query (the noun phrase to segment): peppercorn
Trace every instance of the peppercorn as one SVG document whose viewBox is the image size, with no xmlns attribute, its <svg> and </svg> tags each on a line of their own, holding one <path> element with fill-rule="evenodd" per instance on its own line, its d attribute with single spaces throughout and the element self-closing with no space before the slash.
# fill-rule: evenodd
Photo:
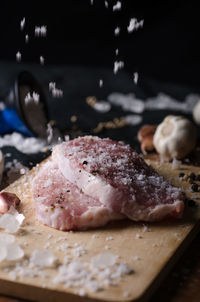
<svg viewBox="0 0 200 302">
<path fill-rule="evenodd" d="M 196 181 L 196 176 L 194 172 L 192 172 L 189 174 L 189 178 L 194 181 L 195 179 Z"/>
<path fill-rule="evenodd" d="M 179 173 L 179 178 L 183 178 L 185 174 L 186 173 Z"/>
<path fill-rule="evenodd" d="M 188 200 L 188 206 L 193 207 L 197 206 L 196 205 L 196 202 L 193 200 Z"/>
<path fill-rule="evenodd" d="M 200 181 L 200 175 L 199 173 L 196 177 L 196 180 L 199 181 Z"/>
<path fill-rule="evenodd" d="M 193 183 L 191 186 L 192 191 L 194 192 L 198 192 L 199 187 L 197 183 Z"/>
</svg>

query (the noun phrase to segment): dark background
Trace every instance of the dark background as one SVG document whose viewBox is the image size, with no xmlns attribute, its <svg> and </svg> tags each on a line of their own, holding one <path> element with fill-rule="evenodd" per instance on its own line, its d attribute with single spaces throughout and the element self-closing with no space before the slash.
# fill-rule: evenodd
<svg viewBox="0 0 200 302">
<path fill-rule="evenodd" d="M 117 2 L 108 0 L 109 8 L 105 9 L 104 0 L 94 0 L 94 5 L 90 5 L 90 0 L 48 1 L 1 1 L 1 10 L 0 27 L 1 36 L 0 59 L 4 60 L 15 61 L 15 54 L 19 49 L 22 53 L 23 62 L 37 62 L 40 55 L 44 56 L 47 64 L 57 64 L 99 66 L 109 68 L 113 68 L 115 48 L 119 48 L 119 58 L 125 61 L 125 70 L 131 73 L 137 71 L 141 74 L 162 80 L 195 86 L 199 86 L 200 49 L 199 44 L 199 10 L 195 1 L 146 1 L 122 0 L 122 9 L 118 12 L 112 12 L 112 6 Z M 126 29 L 131 17 L 144 18 L 144 28 L 129 35 Z M 34 39 L 34 25 L 44 25 L 48 27 L 47 39 Z M 26 16 L 26 25 L 23 33 L 19 29 L 20 20 Z M 121 26 L 121 34 L 116 38 L 113 33 L 116 26 Z M 24 33 L 29 33 L 30 41 L 26 46 L 24 42 Z"/>
</svg>

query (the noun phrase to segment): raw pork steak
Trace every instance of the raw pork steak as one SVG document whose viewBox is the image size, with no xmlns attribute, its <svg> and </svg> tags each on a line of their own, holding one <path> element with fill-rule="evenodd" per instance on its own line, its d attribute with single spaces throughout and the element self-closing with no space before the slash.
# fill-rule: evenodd
<svg viewBox="0 0 200 302">
<path fill-rule="evenodd" d="M 101 204 L 98 200 L 83 194 L 81 190 L 75 185 L 71 183 L 62 175 L 57 166 L 50 158 L 40 169 L 38 173 L 33 180 L 32 189 L 33 200 L 35 204 L 36 216 L 39 221 L 51 227 L 62 230 L 68 230 L 87 229 L 87 228 L 103 226 L 108 222 L 112 220 L 125 218 L 123 216 L 112 212 L 105 206 Z"/>
<path fill-rule="evenodd" d="M 102 139 L 98 137 L 89 136 L 85 136 L 61 144 L 54 147 L 52 157 L 54 161 L 58 166 L 64 177 L 79 187 L 83 193 L 99 200 L 99 202 L 115 212 L 124 214 L 131 219 L 137 221 L 151 221 L 160 220 L 169 216 L 180 217 L 183 211 L 184 205 L 184 196 L 183 192 L 166 181 L 151 167 L 147 165 L 143 159 L 129 146 L 121 142 L 112 141 L 111 139 Z"/>
</svg>

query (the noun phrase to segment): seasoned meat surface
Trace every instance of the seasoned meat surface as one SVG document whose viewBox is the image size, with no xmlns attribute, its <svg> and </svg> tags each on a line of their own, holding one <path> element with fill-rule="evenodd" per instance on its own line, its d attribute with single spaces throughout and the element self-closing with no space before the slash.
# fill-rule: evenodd
<svg viewBox="0 0 200 302">
<path fill-rule="evenodd" d="M 124 216 L 114 212 L 109 209 L 98 200 L 83 193 L 81 189 L 64 177 L 58 168 L 56 163 L 51 160 L 51 157 L 40 169 L 38 173 L 33 180 L 32 189 L 33 200 L 35 205 L 36 215 L 37 219 L 43 223 L 51 227 L 62 230 L 79 230 L 102 226 L 108 223 L 109 221 L 124 218 Z"/>
<path fill-rule="evenodd" d="M 114 141 L 108 138 L 104 139 L 93 136 L 84 136 L 58 145 L 54 147 L 52 158 L 65 178 L 69 180 L 81 190 L 84 194 L 97 200 L 112 211 L 126 215 L 129 218 L 136 221 L 152 221 L 161 220 L 169 216 L 176 217 L 180 217 L 184 208 L 184 194 L 180 189 L 173 186 L 161 176 L 150 166 L 148 166 L 145 162 L 130 146 L 123 143 Z"/>
</svg>

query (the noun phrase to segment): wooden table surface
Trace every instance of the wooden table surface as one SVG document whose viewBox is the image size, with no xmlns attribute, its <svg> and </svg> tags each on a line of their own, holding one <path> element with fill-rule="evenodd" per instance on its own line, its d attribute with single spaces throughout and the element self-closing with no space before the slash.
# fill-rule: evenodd
<svg viewBox="0 0 200 302">
<path fill-rule="evenodd" d="M 194 240 L 184 253 L 180 260 L 177 263 L 164 281 L 159 288 L 154 294 L 149 301 L 150 302 L 162 301 L 163 302 L 200 302 L 200 233 Z M 16 298 L 12 298 L 0 296 L 0 302 L 23 302 L 23 300 Z"/>
</svg>

